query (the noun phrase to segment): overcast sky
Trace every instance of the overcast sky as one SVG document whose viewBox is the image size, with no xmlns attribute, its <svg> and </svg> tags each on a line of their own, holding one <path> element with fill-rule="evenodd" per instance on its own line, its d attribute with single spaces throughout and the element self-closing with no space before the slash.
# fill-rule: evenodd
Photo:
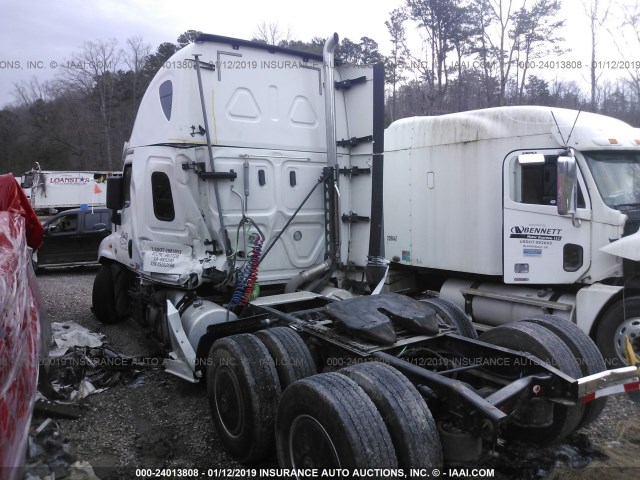
<svg viewBox="0 0 640 480">
<path fill-rule="evenodd" d="M 388 0 L 383 3 L 370 0 L 327 0 L 311 3 L 298 0 L 251 0 L 229 1 L 163 0 L 30 0 L 17 2 L 2 0 L 0 19 L 0 108 L 13 101 L 14 83 L 37 76 L 41 80 L 55 77 L 56 70 L 50 68 L 53 62 L 60 62 L 71 57 L 72 52 L 79 51 L 83 42 L 115 38 L 123 45 L 127 38 L 139 36 L 154 49 L 162 42 L 175 42 L 180 34 L 190 29 L 237 38 L 250 39 L 261 22 L 276 23 L 284 29 L 289 28 L 293 39 L 310 40 L 313 36 L 327 37 L 335 31 L 343 38 L 358 39 L 363 36 L 369 36 L 381 43 L 388 37 L 384 24 L 391 10 L 402 4 L 404 0 Z M 36 68 L 28 68 L 29 62 L 39 62 Z"/>
<path fill-rule="evenodd" d="M 284 29 L 289 29 L 292 38 L 306 41 L 315 36 L 326 37 L 333 32 L 356 41 L 363 36 L 369 36 L 379 42 L 382 53 L 389 54 L 388 33 L 384 24 L 391 10 L 403 4 L 405 0 L 388 0 L 381 2 L 370 0 L 327 0 L 311 3 L 295 0 L 243 0 L 239 1 L 153 0 L 25 0 L 17 2 L 2 0 L 0 19 L 0 108 L 14 101 L 15 83 L 36 77 L 40 80 L 53 79 L 59 70 L 53 66 L 71 58 L 73 52 L 79 51 L 83 42 L 116 38 L 123 46 L 127 38 L 139 36 L 154 49 L 162 42 L 175 42 L 178 36 L 189 29 L 250 40 L 260 23 L 276 23 Z M 589 61 L 589 36 L 588 25 L 579 0 L 563 0 L 564 17 L 569 19 L 565 37 L 573 51 L 567 58 Z M 620 59 L 610 43 L 602 49 L 607 59 Z M 570 73 L 578 80 L 587 80 L 586 71 Z"/>
</svg>

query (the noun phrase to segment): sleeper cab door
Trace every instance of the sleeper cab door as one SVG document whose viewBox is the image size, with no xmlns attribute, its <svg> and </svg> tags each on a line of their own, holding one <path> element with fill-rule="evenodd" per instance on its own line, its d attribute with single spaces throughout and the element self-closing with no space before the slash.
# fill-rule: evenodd
<svg viewBox="0 0 640 480">
<path fill-rule="evenodd" d="M 503 277 L 506 284 L 569 284 L 577 282 L 589 268 L 591 255 L 591 208 L 582 177 L 578 169 L 578 201 L 575 215 L 559 215 L 557 201 L 557 170 L 558 158 L 561 152 L 555 149 L 546 149 L 537 151 L 515 152 L 506 157 L 504 162 L 503 233 Z"/>
</svg>

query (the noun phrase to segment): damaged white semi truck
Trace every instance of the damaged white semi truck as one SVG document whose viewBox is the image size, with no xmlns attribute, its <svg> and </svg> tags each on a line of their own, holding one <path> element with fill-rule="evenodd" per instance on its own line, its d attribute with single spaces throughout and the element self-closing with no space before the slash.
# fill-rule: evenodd
<svg viewBox="0 0 640 480">
<path fill-rule="evenodd" d="M 539 314 L 554 314 L 576 324 L 596 341 L 610 367 L 624 364 L 626 337 L 640 355 L 640 232 L 640 131 L 618 120 L 597 114 L 545 107 L 524 106 L 495 108 L 433 117 L 416 117 L 396 121 L 385 133 L 384 191 L 387 198 L 394 198 L 394 209 L 385 209 L 385 253 L 397 268 L 389 283 L 394 288 L 427 288 L 439 292 L 439 297 L 459 305 L 479 323 L 494 326 Z"/>
<path fill-rule="evenodd" d="M 594 343 L 574 325 L 550 314 L 491 329 L 480 338 L 463 310 L 442 299 L 417 300 L 395 293 L 351 296 L 381 289 L 386 268 L 382 250 L 382 201 L 384 69 L 339 64 L 334 58 L 337 34 L 327 39 L 323 56 L 213 35 L 204 35 L 175 54 L 157 74 L 143 98 L 124 160 L 123 177 L 108 179 L 107 204 L 113 211 L 114 232 L 100 245 L 100 267 L 93 290 L 93 311 L 101 322 L 114 322 L 130 315 L 166 350 L 166 370 L 194 383 L 205 379 L 214 425 L 223 444 L 241 462 L 255 462 L 272 453 L 274 443 L 281 468 L 435 468 L 446 462 L 474 461 L 499 438 L 523 438 L 544 443 L 556 441 L 598 417 L 609 393 L 639 388 L 635 367 L 606 370 Z M 394 474 L 379 470 L 381 478 Z M 385 209 L 396 210 L 393 201 Z"/>
</svg>

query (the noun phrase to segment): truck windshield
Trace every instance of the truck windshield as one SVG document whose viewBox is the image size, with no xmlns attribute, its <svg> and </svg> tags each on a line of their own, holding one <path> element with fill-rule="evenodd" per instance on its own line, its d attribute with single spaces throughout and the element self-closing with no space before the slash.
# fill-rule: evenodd
<svg viewBox="0 0 640 480">
<path fill-rule="evenodd" d="M 592 152 L 582 152 L 587 162 L 603 201 L 611 208 L 640 205 L 640 152 L 628 151 L 596 151 Z"/>
</svg>

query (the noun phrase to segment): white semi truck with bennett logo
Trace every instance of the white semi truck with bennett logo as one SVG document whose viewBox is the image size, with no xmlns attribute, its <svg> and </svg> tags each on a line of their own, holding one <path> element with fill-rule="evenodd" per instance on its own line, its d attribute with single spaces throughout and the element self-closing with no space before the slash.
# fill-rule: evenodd
<svg viewBox="0 0 640 480">
<path fill-rule="evenodd" d="M 490 330 L 480 339 L 462 310 L 439 299 L 416 300 L 394 293 L 348 297 L 381 286 L 386 266 L 381 256 L 382 224 L 381 183 L 384 130 L 384 69 L 337 64 L 332 54 L 339 40 L 335 34 L 326 41 L 323 56 L 220 36 L 203 35 L 173 56 L 155 76 L 142 100 L 128 147 L 124 151 L 122 176 L 107 179 L 107 206 L 113 211 L 113 231 L 101 244 L 92 300 L 94 313 L 101 322 L 115 322 L 131 314 L 163 349 L 167 371 L 193 383 L 205 380 L 216 435 L 231 454 L 243 462 L 255 462 L 277 452 L 280 466 L 305 477 L 312 468 L 348 469 L 369 468 L 377 479 L 441 467 L 443 462 L 474 461 L 500 438 L 508 435 L 546 442 L 558 440 L 598 417 L 611 386 L 621 391 L 640 388 L 636 367 L 606 370 L 595 344 L 574 326 L 557 317 L 534 318 Z"/>
<path fill-rule="evenodd" d="M 526 106 L 496 108 L 432 117 L 407 118 L 393 123 L 385 132 L 384 198 L 394 198 L 394 209 L 385 208 L 385 254 L 395 265 L 413 268 L 392 274 L 392 281 L 400 285 L 417 276 L 422 286 L 439 292 L 440 297 L 463 307 L 477 322 L 494 326 L 536 314 L 551 313 L 575 323 L 595 340 L 606 358 L 617 364 L 624 356 L 625 337 L 629 338 L 636 352 L 640 352 L 640 282 L 636 281 L 640 263 L 640 131 L 620 121 L 601 115 L 555 108 Z"/>
</svg>

